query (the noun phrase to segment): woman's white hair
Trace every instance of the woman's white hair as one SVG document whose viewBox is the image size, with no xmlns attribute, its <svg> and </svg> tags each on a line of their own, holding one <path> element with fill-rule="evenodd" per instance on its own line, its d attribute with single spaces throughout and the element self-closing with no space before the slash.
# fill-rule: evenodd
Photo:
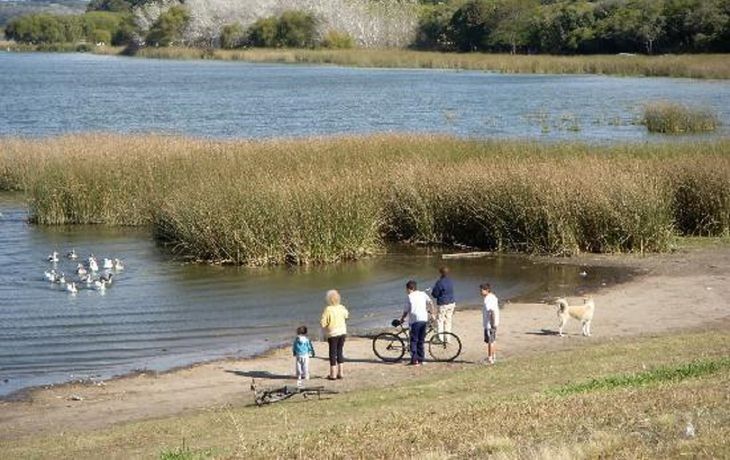
<svg viewBox="0 0 730 460">
<path fill-rule="evenodd" d="M 326 300 L 328 306 L 336 305 L 340 304 L 341 300 L 340 294 L 337 290 L 331 289 L 333 290 L 329 290 L 326 294 Z"/>
</svg>

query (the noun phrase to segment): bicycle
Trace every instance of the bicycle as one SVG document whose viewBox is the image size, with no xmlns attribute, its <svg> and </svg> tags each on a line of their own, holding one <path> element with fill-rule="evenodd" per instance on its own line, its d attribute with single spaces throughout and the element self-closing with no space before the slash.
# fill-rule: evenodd
<svg viewBox="0 0 730 460">
<path fill-rule="evenodd" d="M 336 394 L 339 392 L 328 389 L 323 386 L 306 387 L 294 386 L 290 386 L 286 385 L 282 387 L 271 389 L 259 390 L 256 380 L 252 378 L 251 390 L 254 394 L 254 401 L 257 406 L 261 406 L 285 400 L 297 395 L 301 395 L 306 399 L 315 396 L 320 399 L 323 394 Z"/>
<path fill-rule="evenodd" d="M 373 351 L 377 357 L 386 362 L 397 362 L 401 360 L 406 352 L 410 352 L 410 343 L 409 328 L 400 321 L 396 319 L 392 321 L 391 325 L 400 329 L 396 333 L 388 332 L 384 332 L 379 334 L 374 337 L 372 343 Z M 436 332 L 433 323 L 429 320 L 425 343 L 428 348 L 428 353 L 434 361 L 441 362 L 450 362 L 457 358 L 460 354 L 462 350 L 462 344 L 460 339 L 456 334 L 449 332 Z"/>
</svg>

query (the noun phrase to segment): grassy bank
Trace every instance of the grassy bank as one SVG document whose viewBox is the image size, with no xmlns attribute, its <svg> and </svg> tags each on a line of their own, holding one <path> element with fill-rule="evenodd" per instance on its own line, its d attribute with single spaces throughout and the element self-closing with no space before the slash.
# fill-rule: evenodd
<svg viewBox="0 0 730 460">
<path fill-rule="evenodd" d="M 373 136 L 283 141 L 223 142 L 152 136 L 72 136 L 42 140 L 0 140 L 0 190 L 27 190 L 32 219 L 41 224 L 100 223 L 114 225 L 152 225 L 156 236 L 179 254 L 196 259 L 253 265 L 318 263 L 354 259 L 379 251 L 385 241 L 464 245 L 491 250 L 532 252 L 567 255 L 582 252 L 664 251 L 671 248 L 675 235 L 730 235 L 730 141 L 596 147 L 573 143 L 551 144 L 497 141 L 468 141 L 445 137 L 411 136 Z"/>
<path fill-rule="evenodd" d="M 379 50 L 359 49 L 332 50 L 322 49 L 257 49 L 235 50 L 180 48 L 142 48 L 136 55 L 141 57 L 171 59 L 201 59 L 240 60 L 254 62 L 327 64 L 356 67 L 451 69 L 491 71 L 502 73 L 544 74 L 591 74 L 657 76 L 730 79 L 730 60 L 727 55 L 682 55 L 648 56 L 640 55 L 628 56 L 606 55 L 571 56 L 490 54 L 482 53 L 448 53 L 390 49 Z"/>
<path fill-rule="evenodd" d="M 208 59 L 271 63 L 287 63 L 328 64 L 353 67 L 402 68 L 475 70 L 505 73 L 538 74 L 597 74 L 631 76 L 655 76 L 721 79 L 730 79 L 730 58 L 723 54 L 670 55 L 656 56 L 634 55 L 584 55 L 580 56 L 520 55 L 476 53 L 451 53 L 420 51 L 401 49 L 264 49 L 258 48 L 234 50 L 168 47 L 148 47 L 136 51 L 135 56 L 162 59 Z M 116 55 L 124 53 L 124 48 L 104 46 L 87 49 L 95 54 Z M 41 50 L 31 45 L 20 45 L 13 42 L 3 42 L 1 48 L 22 51 Z M 57 45 L 58 51 L 73 51 L 75 47 Z M 53 47 L 45 47 L 44 51 L 54 51 Z"/>
<path fill-rule="evenodd" d="M 730 337 L 725 329 L 712 332 L 676 334 L 589 346 L 572 351 L 553 352 L 506 360 L 493 367 L 477 366 L 434 368 L 427 374 L 386 390 L 377 388 L 333 396 L 330 400 L 303 402 L 291 401 L 261 408 L 237 406 L 210 410 L 171 418 L 119 425 L 103 431 L 28 438 L 5 442 L 2 450 L 12 458 L 104 457 L 124 451 L 127 456 L 153 456 L 162 454 L 162 458 L 474 458 L 492 456 L 499 458 L 673 458 L 689 455 L 721 458 L 730 455 L 726 440 L 730 432 L 730 408 L 728 401 Z M 595 385 L 590 382 L 619 382 L 611 385 Z M 685 431 L 691 422 L 695 435 Z"/>
</svg>

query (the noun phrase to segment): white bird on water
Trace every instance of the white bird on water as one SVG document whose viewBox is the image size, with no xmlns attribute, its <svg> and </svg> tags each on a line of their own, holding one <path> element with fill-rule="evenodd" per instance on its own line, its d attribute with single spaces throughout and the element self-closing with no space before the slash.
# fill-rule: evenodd
<svg viewBox="0 0 730 460">
<path fill-rule="evenodd" d="M 76 272 L 79 276 L 83 276 L 87 274 L 88 273 L 86 269 L 83 265 L 84 264 L 79 263 L 77 266 Z"/>
<path fill-rule="evenodd" d="M 578 274 L 582 277 L 586 277 L 588 274 L 585 270 L 583 270 Z"/>
<path fill-rule="evenodd" d="M 60 273 L 55 275 L 53 282 L 57 284 L 64 285 L 66 281 L 64 273 Z"/>
<path fill-rule="evenodd" d="M 121 271 L 124 270 L 124 266 L 122 261 L 120 259 L 116 258 L 113 261 L 113 269 L 117 271 Z"/>
<path fill-rule="evenodd" d="M 106 287 L 106 281 L 104 280 L 98 280 L 94 282 L 94 284 L 95 288 L 100 291 L 105 291 Z"/>
<path fill-rule="evenodd" d="M 47 258 L 48 261 L 53 263 L 57 263 L 59 260 L 57 251 L 53 251 Z"/>
<path fill-rule="evenodd" d="M 51 269 L 50 271 L 45 271 L 44 273 L 45 279 L 51 282 L 53 282 L 54 281 L 56 277 L 56 273 L 55 269 Z"/>
<path fill-rule="evenodd" d="M 69 252 L 68 252 L 66 256 L 68 259 L 75 260 L 79 257 L 78 256 L 75 251 L 75 249 L 73 249 Z"/>
<path fill-rule="evenodd" d="M 78 291 L 77 287 L 75 282 L 70 283 L 66 284 L 66 289 L 69 293 L 74 294 L 76 294 Z"/>
<path fill-rule="evenodd" d="M 92 255 L 91 255 L 88 260 L 89 270 L 92 270 L 90 271 L 95 272 L 99 270 L 98 264 L 95 257 Z"/>
<path fill-rule="evenodd" d="M 113 267 L 113 263 L 111 259 L 105 258 L 103 260 L 103 268 L 106 269 L 112 269 Z"/>
</svg>

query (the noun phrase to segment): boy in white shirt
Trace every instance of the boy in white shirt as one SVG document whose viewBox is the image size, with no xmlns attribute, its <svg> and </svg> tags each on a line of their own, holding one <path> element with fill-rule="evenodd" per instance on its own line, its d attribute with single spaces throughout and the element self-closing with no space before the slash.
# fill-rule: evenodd
<svg viewBox="0 0 730 460">
<path fill-rule="evenodd" d="M 495 364 L 496 354 L 496 338 L 497 328 L 499 324 L 500 314 L 498 300 L 495 294 L 491 291 L 491 287 L 489 283 L 480 284 L 480 292 L 484 299 L 483 315 L 484 340 L 487 345 L 488 356 L 487 361 L 491 364 Z"/>
<path fill-rule="evenodd" d="M 410 339 L 411 360 L 409 364 L 418 366 L 422 365 L 425 357 L 424 345 L 428 322 L 433 312 L 433 303 L 431 299 L 425 292 L 417 290 L 417 285 L 416 281 L 411 280 L 406 283 L 406 290 L 409 297 L 401 318 L 401 323 L 409 315 Z"/>
</svg>

